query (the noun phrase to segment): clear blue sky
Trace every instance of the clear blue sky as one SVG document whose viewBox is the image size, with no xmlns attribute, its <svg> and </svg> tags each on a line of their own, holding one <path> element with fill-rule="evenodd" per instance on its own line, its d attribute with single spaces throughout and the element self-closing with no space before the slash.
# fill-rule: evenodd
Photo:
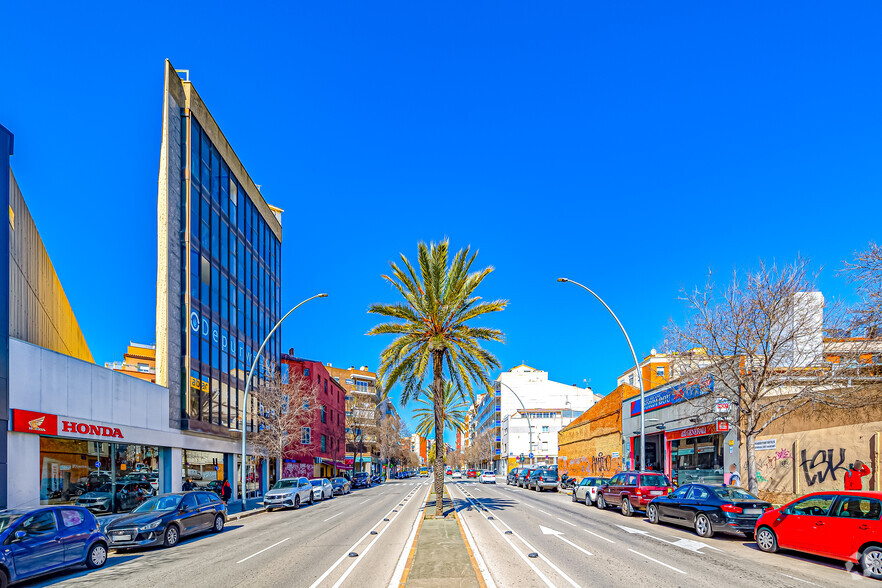
<svg viewBox="0 0 882 588">
<path fill-rule="evenodd" d="M 507 333 L 507 344 L 490 346 L 507 370 L 523 361 L 566 383 L 584 383 L 605 395 L 631 359 L 613 320 L 586 293 L 554 281 L 560 274 L 584 282 L 604 296 L 628 328 L 640 355 L 661 344 L 666 321 L 683 313 L 676 299 L 679 287 L 702 282 L 709 267 L 723 273 L 764 260 L 791 260 L 799 253 L 821 267 L 824 294 L 848 295 L 850 288 L 834 275 L 841 261 L 879 235 L 882 175 L 879 3 L 621 3 L 523 4 L 317 3 L 259 9 L 256 3 L 195 2 L 161 8 L 152 5 L 6 2 L 0 10 L 0 122 L 16 134 L 13 169 L 97 362 L 121 359 L 128 341 L 154 341 L 157 186 L 164 58 L 186 70 L 268 202 L 283 208 L 283 299 L 286 307 L 322 290 L 331 298 L 311 303 L 285 324 L 283 348 L 336 365 L 376 365 L 386 339 L 363 336 L 377 320 L 364 312 L 371 302 L 397 300 L 380 276 L 400 251 L 413 256 L 417 241 L 450 237 L 453 245 L 479 248 L 479 263 L 497 267 L 481 291 L 487 298 L 508 297 L 511 306 L 491 322 Z"/>
</svg>

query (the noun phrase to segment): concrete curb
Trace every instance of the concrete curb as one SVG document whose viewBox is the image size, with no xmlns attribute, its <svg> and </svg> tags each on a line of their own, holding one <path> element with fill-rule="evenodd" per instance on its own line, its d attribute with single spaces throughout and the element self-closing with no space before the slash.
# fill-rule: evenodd
<svg viewBox="0 0 882 588">
<path fill-rule="evenodd" d="M 236 513 L 228 516 L 227 519 L 229 521 L 234 521 L 251 516 L 259 514 L 266 512 L 265 508 L 261 507 L 261 508 L 249 510 L 244 512 Z"/>
</svg>

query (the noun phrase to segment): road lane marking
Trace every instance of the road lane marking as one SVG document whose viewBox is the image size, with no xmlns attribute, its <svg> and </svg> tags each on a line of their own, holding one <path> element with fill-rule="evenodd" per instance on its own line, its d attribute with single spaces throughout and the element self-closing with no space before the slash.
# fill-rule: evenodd
<svg viewBox="0 0 882 588">
<path fill-rule="evenodd" d="M 344 513 L 340 512 L 324 520 L 323 522 L 326 522 L 334 518 L 343 514 Z"/>
<path fill-rule="evenodd" d="M 276 546 L 289 540 L 291 538 L 289 537 L 284 539 L 249 556 L 235 563 L 238 564 L 248 560 Z"/>
<path fill-rule="evenodd" d="M 679 573 L 686 575 L 688 575 L 687 573 L 674 567 L 653 558 L 649 556 L 629 548 L 628 550 L 631 552 L 647 559 L 670 569 Z"/>
<path fill-rule="evenodd" d="M 563 537 L 561 532 L 545 527 L 540 525 L 540 529 L 542 533 L 547 535 L 550 534 L 554 536 L 591 557 L 593 554 L 584 549 L 572 542 L 568 540 Z"/>
<path fill-rule="evenodd" d="M 819 586 L 819 585 L 812 582 L 782 573 L 780 574 L 783 576 L 801 582 L 815 586 Z"/>
<path fill-rule="evenodd" d="M 602 536 L 587 529 L 582 530 L 586 532 L 610 543 L 615 543 L 614 541 Z"/>
<path fill-rule="evenodd" d="M 394 508 L 381 518 L 381 520 L 373 526 L 353 544 L 351 548 L 345 551 L 342 556 L 327 569 L 309 588 L 315 588 L 321 584 L 340 564 L 349 557 L 348 554 L 353 551 L 369 536 L 371 531 L 384 522 L 382 519 L 387 518 L 397 509 L 397 504 L 395 509 Z M 415 492 L 415 490 L 411 490 L 406 496 L 405 498 L 410 498 Z"/>
<path fill-rule="evenodd" d="M 549 512 L 548 514 L 547 512 L 540 509 L 536 508 L 537 511 L 548 516 L 551 516 Z"/>
<path fill-rule="evenodd" d="M 559 517 L 554 517 L 561 521 L 572 526 L 576 527 L 577 525 L 573 523 Z"/>
<path fill-rule="evenodd" d="M 369 499 L 367 499 L 357 504 L 358 505 L 360 505 L 365 503 L 371 500 Z"/>
<path fill-rule="evenodd" d="M 405 568 L 415 541 L 417 533 L 420 527 L 420 523 L 427 504 L 428 498 L 432 493 L 430 488 L 422 505 L 418 510 L 411 533 L 405 545 L 396 567 L 388 588 L 397 588 L 399 585 L 404 575 Z"/>
<path fill-rule="evenodd" d="M 496 588 L 496 585 L 484 560 L 478 549 L 466 522 L 464 517 L 457 517 L 469 545 L 473 556 L 486 586 L 488 588 Z"/>
</svg>

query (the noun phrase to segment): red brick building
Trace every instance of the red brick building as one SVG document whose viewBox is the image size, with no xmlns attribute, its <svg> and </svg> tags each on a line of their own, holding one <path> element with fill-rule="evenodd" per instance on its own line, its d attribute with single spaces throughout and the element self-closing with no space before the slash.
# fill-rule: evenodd
<svg viewBox="0 0 882 588">
<path fill-rule="evenodd" d="M 344 470 L 351 469 L 344 464 L 346 451 L 345 440 L 345 389 L 330 376 L 324 365 L 320 362 L 282 354 L 282 380 L 301 374 L 318 388 L 318 409 L 311 425 L 303 429 L 300 439 L 296 439 L 290 447 L 291 453 L 282 463 L 282 477 L 306 476 L 311 477 L 334 477 Z"/>
</svg>

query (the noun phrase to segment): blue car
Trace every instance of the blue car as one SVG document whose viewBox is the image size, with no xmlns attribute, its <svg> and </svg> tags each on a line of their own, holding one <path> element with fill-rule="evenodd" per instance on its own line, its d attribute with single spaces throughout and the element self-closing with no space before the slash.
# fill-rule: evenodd
<svg viewBox="0 0 882 588">
<path fill-rule="evenodd" d="M 0 588 L 5 588 L 10 583 L 75 566 L 85 565 L 91 569 L 103 567 L 107 559 L 107 541 L 95 518 L 87 509 L 74 506 L 53 506 L 29 510 L 14 510 L 0 511 Z"/>
</svg>

